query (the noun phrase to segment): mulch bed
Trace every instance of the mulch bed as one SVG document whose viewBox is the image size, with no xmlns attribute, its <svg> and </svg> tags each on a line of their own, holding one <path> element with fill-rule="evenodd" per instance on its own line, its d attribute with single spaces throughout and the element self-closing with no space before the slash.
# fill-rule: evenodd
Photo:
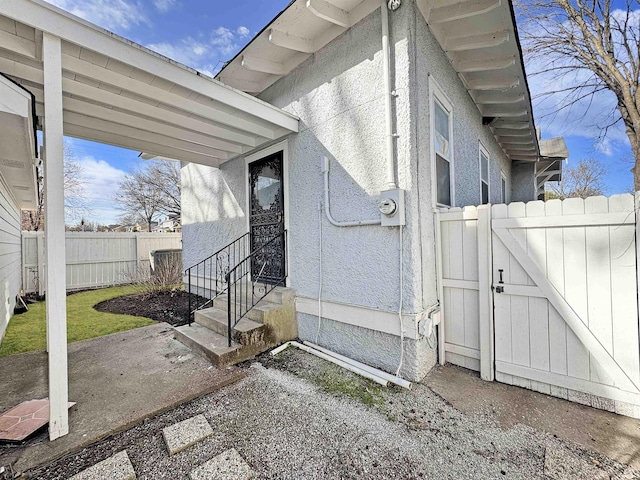
<svg viewBox="0 0 640 480">
<path fill-rule="evenodd" d="M 174 325 L 185 324 L 188 311 L 188 293 L 183 291 L 161 291 L 157 292 L 147 292 L 119 297 L 102 302 L 93 307 L 99 311 L 119 314 L 123 314 L 146 317 L 159 322 L 164 322 Z"/>
</svg>

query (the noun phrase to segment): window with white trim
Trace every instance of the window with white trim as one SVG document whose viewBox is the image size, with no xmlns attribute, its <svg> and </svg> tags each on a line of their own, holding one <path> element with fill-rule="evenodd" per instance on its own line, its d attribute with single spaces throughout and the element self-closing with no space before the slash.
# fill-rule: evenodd
<svg viewBox="0 0 640 480">
<path fill-rule="evenodd" d="M 479 161 L 480 183 L 480 204 L 489 204 L 489 156 L 486 150 L 480 144 L 479 155 Z"/>
<path fill-rule="evenodd" d="M 430 77 L 431 132 L 431 144 L 432 156 L 431 154 L 434 198 L 434 203 L 439 206 L 454 206 L 453 156 L 453 146 L 451 142 L 452 132 L 452 106 L 434 80 Z"/>
</svg>

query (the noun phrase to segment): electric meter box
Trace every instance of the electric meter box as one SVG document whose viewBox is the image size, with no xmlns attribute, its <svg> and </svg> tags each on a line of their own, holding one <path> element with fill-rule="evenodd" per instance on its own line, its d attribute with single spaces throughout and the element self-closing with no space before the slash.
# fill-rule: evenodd
<svg viewBox="0 0 640 480">
<path fill-rule="evenodd" d="M 405 226 L 405 212 L 404 197 L 405 191 L 402 189 L 392 189 L 380 192 L 380 198 L 378 204 L 381 215 L 381 225 L 390 227 L 397 226 Z"/>
</svg>

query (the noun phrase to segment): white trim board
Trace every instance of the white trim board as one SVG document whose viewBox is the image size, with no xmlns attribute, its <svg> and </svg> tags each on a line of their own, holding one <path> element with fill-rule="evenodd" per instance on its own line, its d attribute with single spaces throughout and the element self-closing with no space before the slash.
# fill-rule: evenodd
<svg viewBox="0 0 640 480">
<path fill-rule="evenodd" d="M 366 307 L 334 302 L 322 301 L 322 318 L 344 323 L 385 333 L 396 336 L 400 336 L 400 324 L 397 312 L 385 311 Z M 297 296 L 296 299 L 296 312 L 301 313 L 318 316 L 318 299 Z M 404 338 L 417 339 L 421 338 L 418 331 L 415 314 L 403 314 L 404 334 Z"/>
</svg>

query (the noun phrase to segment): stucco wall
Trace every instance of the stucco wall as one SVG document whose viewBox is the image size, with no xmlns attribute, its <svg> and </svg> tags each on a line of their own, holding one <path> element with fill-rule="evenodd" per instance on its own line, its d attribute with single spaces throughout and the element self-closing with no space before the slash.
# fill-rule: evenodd
<svg viewBox="0 0 640 480">
<path fill-rule="evenodd" d="M 534 180 L 535 170 L 535 163 L 521 163 L 523 164 L 513 165 L 511 178 L 512 182 L 512 195 L 511 200 L 515 202 L 517 201 L 526 202 L 536 200 L 536 192 Z"/>
<path fill-rule="evenodd" d="M 317 299 L 320 285 L 320 241 L 322 245 L 322 299 L 328 301 L 397 312 L 399 305 L 399 229 L 374 226 L 340 228 L 330 224 L 320 207 L 323 202 L 322 157 L 330 159 L 330 198 L 332 214 L 338 221 L 377 219 L 379 192 L 385 189 L 385 129 L 380 10 L 375 11 L 262 93 L 261 98 L 300 117 L 300 132 L 288 137 L 288 199 L 284 199 L 289 217 L 289 282 L 299 296 Z M 397 161 L 399 186 L 406 190 L 406 226 L 403 233 L 403 312 L 417 314 L 437 301 L 430 155 L 428 75 L 433 75 L 454 104 L 454 129 L 456 205 L 478 204 L 480 193 L 478 157 L 480 140 L 491 155 L 491 201 L 500 201 L 500 170 L 510 178 L 510 168 L 488 128 L 481 125 L 481 117 L 412 0 L 405 0 L 398 11 L 390 13 L 393 87 L 397 93 L 394 104 Z M 246 231 L 245 200 L 245 158 L 238 158 L 217 169 L 191 165 L 183 165 L 183 253 L 186 265 L 195 263 Z M 339 352 L 394 372 L 400 349 L 398 336 L 328 320 L 318 341 Z M 405 375 L 413 379 L 421 378 L 435 362 L 435 352 L 426 339 L 406 340 Z M 316 316 L 298 313 L 300 337 L 315 341 Z"/>
<path fill-rule="evenodd" d="M 0 250 L 0 280 L 2 278 L 0 302 L 0 341 L 2 338 L 14 310 L 16 296 L 21 290 L 21 229 L 20 212 L 12 197 L 9 193 L 4 180 L 0 176 L 0 242 L 3 246 Z"/>
</svg>

